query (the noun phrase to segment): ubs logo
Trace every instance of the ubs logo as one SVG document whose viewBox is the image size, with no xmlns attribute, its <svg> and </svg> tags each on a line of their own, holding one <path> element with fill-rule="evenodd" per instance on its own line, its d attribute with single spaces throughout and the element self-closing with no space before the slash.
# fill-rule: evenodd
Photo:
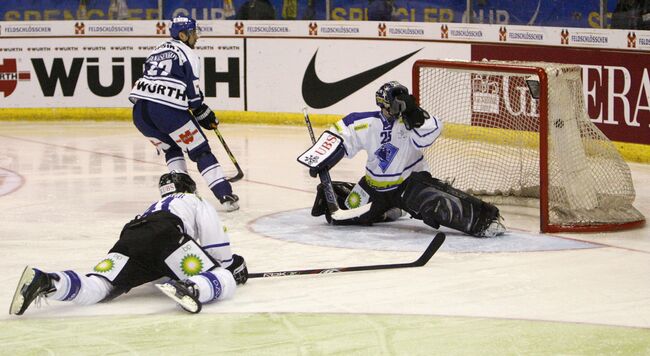
<svg viewBox="0 0 650 356">
<path fill-rule="evenodd" d="M 30 73 L 26 71 L 18 71 L 17 66 L 16 59 L 11 59 L 5 58 L 0 66 L 0 92 L 2 92 L 5 98 L 9 96 L 13 93 L 17 86 L 18 81 L 30 81 Z"/>
<path fill-rule="evenodd" d="M 317 36 L 318 32 L 318 26 L 316 22 L 310 22 L 309 25 L 309 35 L 312 36 Z"/>
</svg>

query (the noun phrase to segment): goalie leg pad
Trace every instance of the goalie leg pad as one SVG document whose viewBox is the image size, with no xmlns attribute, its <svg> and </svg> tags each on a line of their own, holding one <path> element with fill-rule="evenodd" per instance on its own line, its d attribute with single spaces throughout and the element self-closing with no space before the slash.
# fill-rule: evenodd
<svg viewBox="0 0 650 356">
<path fill-rule="evenodd" d="M 454 188 L 450 185 L 432 177 L 428 172 L 418 172 L 410 175 L 402 197 L 403 203 L 409 213 L 420 218 L 428 225 L 437 228 L 441 225 L 461 231 L 474 236 L 483 236 L 485 231 L 491 223 L 498 220 L 500 216 L 498 208 L 491 204 L 485 202 L 480 199 Z"/>
</svg>

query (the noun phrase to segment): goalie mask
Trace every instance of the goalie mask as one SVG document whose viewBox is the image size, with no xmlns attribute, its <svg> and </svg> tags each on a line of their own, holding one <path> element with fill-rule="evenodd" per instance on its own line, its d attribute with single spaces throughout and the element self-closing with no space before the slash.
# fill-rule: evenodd
<svg viewBox="0 0 650 356">
<path fill-rule="evenodd" d="M 176 171 L 172 171 L 172 172 L 164 174 L 160 177 L 159 184 L 159 189 L 162 198 L 170 194 L 175 193 L 195 193 L 196 189 L 196 184 L 188 174 Z"/>
<path fill-rule="evenodd" d="M 399 96 L 404 94 L 408 95 L 409 93 L 407 88 L 396 81 L 391 81 L 383 85 L 382 85 L 376 93 L 376 104 L 381 108 L 387 110 L 390 115 L 389 119 L 398 119 L 402 111 L 406 108 L 395 101 L 395 98 Z"/>
</svg>

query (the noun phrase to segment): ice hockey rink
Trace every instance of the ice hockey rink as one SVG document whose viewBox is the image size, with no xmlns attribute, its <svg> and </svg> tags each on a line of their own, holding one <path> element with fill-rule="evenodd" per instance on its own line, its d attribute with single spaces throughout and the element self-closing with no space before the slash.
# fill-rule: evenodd
<svg viewBox="0 0 650 356">
<path fill-rule="evenodd" d="M 447 241 L 425 267 L 330 274 L 250 279 L 231 300 L 204 306 L 202 313 L 190 316 L 151 285 L 142 286 L 108 303 L 82 307 L 52 300 L 49 305 L 31 306 L 22 317 L 7 314 L 18 278 L 27 264 L 49 271 L 72 269 L 85 273 L 102 259 L 115 242 L 123 225 L 158 198 L 157 180 L 166 170 L 163 159 L 129 122 L 1 122 L 0 139 L 0 302 L 5 308 L 0 320 L 0 355 L 167 354 L 308 355 L 342 354 L 373 355 L 534 354 L 539 355 L 650 354 L 650 227 L 614 233 L 540 235 L 536 209 L 501 206 L 509 232 L 500 238 L 476 239 L 448 230 Z M 366 228 L 331 226 L 309 215 L 317 181 L 295 159 L 311 143 L 305 127 L 221 124 L 221 131 L 244 171 L 246 178 L 234 184 L 242 210 L 227 214 L 211 194 L 190 161 L 190 171 L 204 197 L 215 204 L 229 230 L 234 251 L 246 258 L 250 272 L 256 272 L 408 262 L 417 259 L 436 231 L 410 218 Z M 636 208 L 650 218 L 650 165 L 630 164 L 637 194 Z M 331 172 L 334 180 L 356 181 L 363 173 L 363 154 L 352 160 L 344 160 Z M 215 135 L 208 131 L 211 146 L 225 166 L 229 161 Z"/>
</svg>

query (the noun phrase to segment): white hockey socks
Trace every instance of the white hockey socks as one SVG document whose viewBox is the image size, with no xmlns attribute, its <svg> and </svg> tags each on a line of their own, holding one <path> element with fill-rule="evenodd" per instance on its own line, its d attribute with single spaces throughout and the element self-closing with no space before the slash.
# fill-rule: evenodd
<svg viewBox="0 0 650 356">
<path fill-rule="evenodd" d="M 202 303 L 207 303 L 216 300 L 224 300 L 230 298 L 234 295 L 236 288 L 236 283 L 231 273 L 223 268 L 219 267 L 208 272 L 204 272 L 198 275 L 189 278 L 199 289 L 199 301 Z"/>
<path fill-rule="evenodd" d="M 110 283 L 101 277 L 80 275 L 74 271 L 68 270 L 61 272 L 54 272 L 60 280 L 52 280 L 57 291 L 47 297 L 50 299 L 64 301 L 71 301 L 79 305 L 88 305 L 97 303 L 105 298 L 109 294 L 113 287 Z"/>
<path fill-rule="evenodd" d="M 187 172 L 187 165 L 185 160 L 183 156 L 179 156 L 181 157 L 176 157 L 169 159 L 166 163 L 169 171 L 186 172 Z"/>
</svg>

